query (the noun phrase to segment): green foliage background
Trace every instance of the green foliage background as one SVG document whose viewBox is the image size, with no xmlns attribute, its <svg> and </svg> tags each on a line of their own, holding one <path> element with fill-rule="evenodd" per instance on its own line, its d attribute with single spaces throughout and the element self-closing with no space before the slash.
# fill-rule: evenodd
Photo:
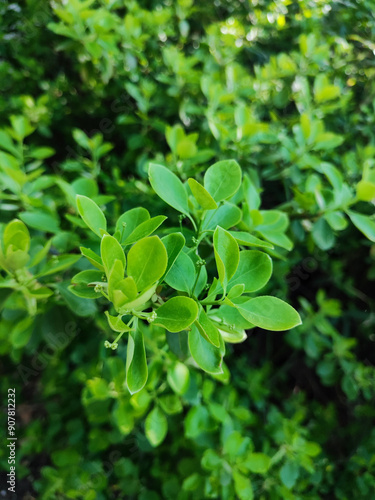
<svg viewBox="0 0 375 500">
<path fill-rule="evenodd" d="M 53 290 L 35 300 L 0 282 L 1 393 L 16 387 L 18 409 L 17 498 L 60 499 L 267 499 L 370 499 L 375 492 L 374 371 L 375 173 L 374 4 L 372 0 L 335 2 L 329 0 L 173 1 L 72 0 L 68 2 L 25 1 L 0 5 L 1 40 L 0 51 L 0 203 L 2 228 L 17 216 L 31 230 L 33 259 L 44 247 L 48 274 L 41 283 Z M 88 196 L 104 209 L 111 226 L 124 211 L 144 205 L 153 216 L 168 214 L 170 225 L 178 227 L 178 216 L 155 195 L 147 179 L 149 162 L 164 164 L 184 181 L 191 176 L 199 180 L 212 162 L 235 158 L 252 181 L 249 216 L 255 234 L 266 234 L 273 245 L 274 272 L 266 290 L 292 304 L 301 314 L 303 325 L 284 333 L 250 330 L 247 341 L 227 347 L 227 377 L 212 377 L 190 366 L 186 388 L 173 378 L 177 366 L 183 365 L 185 347 L 163 329 L 144 327 L 152 360 L 146 390 L 131 396 L 124 387 L 126 349 L 121 343 L 115 354 L 103 348 L 108 328 L 101 301 L 79 299 L 68 291 L 71 277 L 88 266 L 77 258 L 79 245 L 96 248 L 78 215 L 74 196 Z M 283 211 L 287 228 L 261 226 L 260 210 Z M 165 363 L 156 353 L 167 342 L 171 355 Z M 8 470 L 5 446 L 0 451 L 1 469 Z"/>
</svg>

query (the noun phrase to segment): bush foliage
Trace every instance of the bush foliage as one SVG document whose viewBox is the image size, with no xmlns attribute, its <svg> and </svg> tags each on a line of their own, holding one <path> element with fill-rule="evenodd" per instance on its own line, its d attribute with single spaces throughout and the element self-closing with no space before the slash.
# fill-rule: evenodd
<svg viewBox="0 0 375 500">
<path fill-rule="evenodd" d="M 0 7 L 1 38 L 0 57 L 0 219 L 1 389 L 17 388 L 17 498 L 102 500 L 121 498 L 147 500 L 225 499 L 266 500 L 371 499 L 375 490 L 374 398 L 375 394 L 374 343 L 375 170 L 374 5 L 370 0 L 338 2 L 330 0 L 216 0 L 212 2 L 141 0 L 72 0 L 68 2 L 29 0 L 21 4 L 4 2 Z M 0 449 L 1 470 L 9 471 L 7 449 Z"/>
</svg>

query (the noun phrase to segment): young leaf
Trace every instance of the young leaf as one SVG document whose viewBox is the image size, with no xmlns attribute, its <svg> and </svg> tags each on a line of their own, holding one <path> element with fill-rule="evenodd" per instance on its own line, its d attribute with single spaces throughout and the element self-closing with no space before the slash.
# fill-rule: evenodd
<svg viewBox="0 0 375 500">
<path fill-rule="evenodd" d="M 168 260 L 167 252 L 161 240 L 156 236 L 151 236 L 138 241 L 130 250 L 128 254 L 128 262 L 127 271 L 128 275 L 133 277 L 139 292 L 149 287 L 162 277 L 166 269 Z"/>
<path fill-rule="evenodd" d="M 178 332 L 187 328 L 195 321 L 198 315 L 198 307 L 196 303 L 193 299 L 186 297 L 175 297 L 170 299 L 157 309 L 157 317 L 155 320 L 155 324 L 163 327 L 172 332 Z"/>
<path fill-rule="evenodd" d="M 107 227 L 106 219 L 102 211 L 94 201 L 87 197 L 82 195 L 77 195 L 76 199 L 78 211 L 86 225 L 96 234 L 101 237 L 100 229 L 106 231 Z"/>
<path fill-rule="evenodd" d="M 205 339 L 200 333 L 198 329 L 195 325 L 192 325 L 191 331 L 189 331 L 189 347 L 191 355 L 198 366 L 203 370 L 211 374 L 219 374 L 223 373 L 222 364 L 222 355 L 219 348 L 216 347 Z"/>
<path fill-rule="evenodd" d="M 161 199 L 174 208 L 185 215 L 189 215 L 188 200 L 188 196 L 182 183 L 178 177 L 167 168 L 161 165 L 151 163 L 149 167 L 149 180 L 153 189 Z"/>
<path fill-rule="evenodd" d="M 6 225 L 4 230 L 3 237 L 4 251 L 7 252 L 7 248 L 12 244 L 14 249 L 22 250 L 24 252 L 28 252 L 30 245 L 30 235 L 28 229 L 24 223 L 17 219 L 14 219 Z"/>
<path fill-rule="evenodd" d="M 375 242 L 375 221 L 368 216 L 362 215 L 352 211 L 347 210 L 349 211 L 345 212 L 348 214 L 352 222 L 370 241 Z"/>
<path fill-rule="evenodd" d="M 108 277 L 114 263 L 116 259 L 120 261 L 125 270 L 126 261 L 124 252 L 119 242 L 112 236 L 108 235 L 104 235 L 101 241 L 101 256 L 105 271 Z"/>
<path fill-rule="evenodd" d="M 129 302 L 127 298 L 123 301 L 118 309 L 118 313 L 126 314 L 133 309 L 137 309 L 146 304 L 151 298 L 155 293 L 157 286 L 157 282 L 155 284 L 141 293 L 133 300 Z M 118 292 L 122 293 L 121 291 Z"/>
<path fill-rule="evenodd" d="M 265 253 L 255 250 L 246 250 L 240 252 L 239 260 L 239 264 L 235 274 L 229 283 L 230 288 L 241 283 L 245 286 L 244 292 L 254 292 L 265 286 L 272 274 L 272 259 Z"/>
<path fill-rule="evenodd" d="M 204 178 L 204 186 L 205 188 L 216 202 L 220 202 L 233 196 L 237 191 L 241 184 L 241 179 L 242 175 L 241 168 L 235 160 L 224 160 L 216 163 L 207 169 Z"/>
<path fill-rule="evenodd" d="M 81 247 L 80 248 L 81 254 L 87 258 L 92 265 L 100 270 L 104 271 L 104 268 L 102 260 L 100 256 L 99 256 L 89 248 Z"/>
<path fill-rule="evenodd" d="M 205 210 L 217 209 L 218 207 L 215 201 L 207 190 L 198 182 L 194 178 L 189 178 L 188 183 L 194 197 L 201 207 Z"/>
<path fill-rule="evenodd" d="M 268 330 L 277 331 L 282 331 L 290 329 L 301 324 L 301 320 L 297 311 L 291 306 L 285 302 L 275 297 L 269 296 L 260 296 L 241 303 L 236 303 L 236 306 L 241 315 L 255 326 Z"/>
<path fill-rule="evenodd" d="M 124 245 L 130 245 L 145 237 L 146 237 L 153 233 L 168 217 L 162 216 L 158 216 L 153 218 L 152 218 L 143 222 L 138 226 L 134 230 L 123 242 Z"/>
<path fill-rule="evenodd" d="M 213 239 L 215 259 L 220 281 L 225 291 L 229 281 L 235 273 L 239 263 L 239 248 L 235 239 L 225 230 L 218 226 L 215 231 Z"/>
<path fill-rule="evenodd" d="M 274 248 L 272 244 L 267 241 L 264 241 L 254 236 L 249 233 L 241 231 L 229 231 L 230 234 L 235 238 L 239 245 L 248 246 L 250 246 L 273 249 Z"/>
<path fill-rule="evenodd" d="M 150 214 L 145 208 L 141 207 L 137 207 L 127 211 L 118 218 L 116 225 L 116 232 L 119 231 L 121 236 L 121 244 L 126 240 L 139 225 L 146 221 L 150 219 Z"/>
<path fill-rule="evenodd" d="M 148 374 L 146 356 L 143 335 L 141 331 L 138 328 L 137 330 L 129 332 L 127 349 L 126 366 L 126 383 L 131 394 L 138 392 L 143 388 L 147 381 Z"/>
<path fill-rule="evenodd" d="M 207 340 L 212 344 L 218 348 L 220 347 L 220 341 L 219 339 L 220 335 L 218 330 L 207 315 L 203 308 L 202 308 L 198 318 L 195 323 L 195 324 L 198 329 L 200 334 Z"/>
<path fill-rule="evenodd" d="M 79 297 L 93 299 L 100 298 L 102 294 L 94 291 L 94 286 L 89 286 L 90 283 L 94 283 L 102 282 L 103 272 L 94 270 L 85 270 L 75 275 L 72 279 L 72 284 L 69 288 L 70 291 Z"/>
<path fill-rule="evenodd" d="M 118 289 L 118 285 L 124 278 L 124 269 L 122 261 L 118 259 L 116 259 L 113 264 L 110 272 L 108 275 L 108 296 L 111 301 L 113 301 L 116 310 L 124 300 L 128 300 L 128 298 L 124 296 L 117 293 Z"/>
<path fill-rule="evenodd" d="M 185 239 L 181 232 L 173 233 L 166 236 L 161 239 L 167 251 L 168 257 L 168 262 L 166 270 L 164 276 L 166 276 L 171 268 L 175 262 L 178 256 L 182 250 L 185 244 Z"/>
<path fill-rule="evenodd" d="M 145 433 L 148 440 L 153 447 L 159 446 L 165 438 L 168 430 L 168 423 L 166 418 L 164 414 L 160 408 L 156 407 L 149 413 L 146 419 L 145 424 Z"/>
<path fill-rule="evenodd" d="M 121 316 L 113 316 L 108 313 L 108 311 L 104 311 L 107 318 L 108 322 L 109 325 L 112 330 L 116 332 L 125 332 L 132 331 L 132 329 L 122 321 Z"/>
</svg>

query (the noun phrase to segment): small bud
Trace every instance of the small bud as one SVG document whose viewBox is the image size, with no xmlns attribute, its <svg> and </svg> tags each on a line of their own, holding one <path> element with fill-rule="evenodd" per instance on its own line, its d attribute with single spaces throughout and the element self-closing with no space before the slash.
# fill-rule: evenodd
<svg viewBox="0 0 375 500">
<path fill-rule="evenodd" d="M 111 343 L 110 342 L 106 340 L 104 343 L 104 347 L 106 348 L 110 348 L 111 347 Z"/>
<path fill-rule="evenodd" d="M 97 293 L 101 293 L 102 289 L 103 289 L 102 285 L 98 284 L 94 287 L 94 291 Z"/>
<path fill-rule="evenodd" d="M 199 241 L 196 237 L 192 237 L 192 242 L 196 245 L 197 245 Z"/>
<path fill-rule="evenodd" d="M 118 343 L 115 342 L 111 344 L 111 348 L 112 350 L 116 350 L 118 347 Z"/>
<path fill-rule="evenodd" d="M 202 267 L 206 265 L 206 261 L 203 259 L 199 259 L 196 263 L 196 266 L 199 267 L 197 268 Z"/>
<path fill-rule="evenodd" d="M 152 323 L 157 317 L 157 315 L 156 311 L 153 311 L 148 317 L 147 319 L 148 323 Z"/>
</svg>

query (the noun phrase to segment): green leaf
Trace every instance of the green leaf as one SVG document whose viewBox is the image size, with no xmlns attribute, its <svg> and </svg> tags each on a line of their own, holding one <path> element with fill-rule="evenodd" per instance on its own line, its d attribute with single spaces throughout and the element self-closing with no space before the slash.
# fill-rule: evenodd
<svg viewBox="0 0 375 500">
<path fill-rule="evenodd" d="M 175 393 L 180 395 L 184 394 L 187 390 L 189 386 L 190 376 L 189 370 L 186 365 L 178 361 L 176 361 L 173 365 L 168 368 L 167 375 L 167 380 L 169 385 Z"/>
<path fill-rule="evenodd" d="M 230 233 L 218 226 L 215 231 L 213 239 L 215 259 L 219 277 L 219 279 L 225 291 L 229 281 L 235 273 L 239 263 L 239 248 L 236 241 Z"/>
<path fill-rule="evenodd" d="M 91 249 L 83 247 L 80 247 L 81 254 L 87 258 L 92 265 L 100 270 L 104 271 L 104 268 L 103 263 L 101 257 L 91 250 Z"/>
<path fill-rule="evenodd" d="M 214 422 L 209 413 L 206 407 L 199 404 L 190 409 L 184 421 L 185 431 L 185 436 L 190 439 L 198 438 L 202 434 L 212 431 L 213 429 Z M 215 459 L 218 455 L 212 450 L 206 450 L 205 454 L 211 452 L 216 456 L 215 458 L 210 455 L 206 461 L 204 456 L 202 459 L 202 464 L 204 468 L 210 469 L 210 465 L 213 465 L 213 461 L 217 467 L 218 463 Z M 218 462 L 221 462 L 220 457 Z"/>
<path fill-rule="evenodd" d="M 220 347 L 220 335 L 218 330 L 207 315 L 202 307 L 198 320 L 196 320 L 195 324 L 198 329 L 200 334 L 207 340 L 212 344 L 218 348 Z"/>
<path fill-rule="evenodd" d="M 28 226 L 43 232 L 47 232 L 56 233 L 59 231 L 59 227 L 58 220 L 53 216 L 44 212 L 35 210 L 37 211 L 21 212 L 19 215 L 20 219 Z"/>
<path fill-rule="evenodd" d="M 188 198 L 185 188 L 179 178 L 167 168 L 161 165 L 151 163 L 149 167 L 149 180 L 154 190 L 162 200 L 180 212 L 189 215 Z"/>
<path fill-rule="evenodd" d="M 281 467 L 280 472 L 280 478 L 283 484 L 289 489 L 293 488 L 299 476 L 299 472 L 300 472 L 298 464 L 294 462 L 288 461 Z"/>
<path fill-rule="evenodd" d="M 332 211 L 334 212 L 329 212 L 324 215 L 325 220 L 326 220 L 333 230 L 339 231 L 343 230 L 348 226 L 348 222 L 343 213 L 339 211 Z"/>
<path fill-rule="evenodd" d="M 264 287 L 269 280 L 272 274 L 272 259 L 265 253 L 255 250 L 246 250 L 239 253 L 239 263 L 235 274 L 228 284 L 231 290 L 233 286 L 240 284 L 244 284 L 245 287 L 244 292 L 254 292 Z"/>
<path fill-rule="evenodd" d="M 230 299 L 234 299 L 240 297 L 245 291 L 245 284 L 241 283 L 240 283 L 233 286 L 228 293 L 227 298 Z"/>
<path fill-rule="evenodd" d="M 31 290 L 27 290 L 27 295 L 38 300 L 44 299 L 49 297 L 53 295 L 53 291 L 47 287 L 41 287 Z"/>
<path fill-rule="evenodd" d="M 194 264 L 190 257 L 184 252 L 180 252 L 176 260 L 168 273 L 165 277 L 164 280 L 168 285 L 176 290 L 186 292 L 190 295 L 195 282 L 196 270 Z"/>
<path fill-rule="evenodd" d="M 233 196 L 238 190 L 240 188 L 242 175 L 241 169 L 238 163 L 234 160 L 224 160 L 216 163 L 207 169 L 204 178 L 204 186 L 205 188 L 216 202 L 220 202 Z"/>
<path fill-rule="evenodd" d="M 82 195 L 77 195 L 76 199 L 78 211 L 86 225 L 96 234 L 101 238 L 101 234 L 100 230 L 107 231 L 107 224 L 106 219 L 102 211 L 94 201 L 87 197 Z"/>
<path fill-rule="evenodd" d="M 138 392 L 143 388 L 147 381 L 148 373 L 145 348 L 143 334 L 138 328 L 136 331 L 129 331 L 126 362 L 126 383 L 131 394 Z"/>
<path fill-rule="evenodd" d="M 5 227 L 3 235 L 3 241 L 5 254 L 7 252 L 7 248 L 12 245 L 14 250 L 21 250 L 24 252 L 28 252 L 30 245 L 30 235 L 28 229 L 24 223 L 17 219 L 12 219 Z"/>
<path fill-rule="evenodd" d="M 155 284 L 141 293 L 133 300 L 129 302 L 128 300 L 122 303 L 118 310 L 119 313 L 126 314 L 130 311 L 134 309 L 138 309 L 146 304 L 151 298 L 155 293 L 157 286 L 157 282 Z"/>
<path fill-rule="evenodd" d="M 330 226 L 322 216 L 315 222 L 313 226 L 312 235 L 313 239 L 320 249 L 327 250 L 331 248 L 334 244 L 335 240 L 335 236 Z"/>
<path fill-rule="evenodd" d="M 237 206 L 232 204 L 228 202 L 224 202 L 217 210 L 211 210 L 207 212 L 203 220 L 202 227 L 203 230 L 214 230 L 218 225 L 224 229 L 228 229 L 233 227 L 241 221 L 242 216 L 242 212 Z"/>
<path fill-rule="evenodd" d="M 128 254 L 128 261 L 127 272 L 129 276 L 133 277 L 136 283 L 138 291 L 141 291 L 147 288 L 153 284 L 163 276 L 167 266 L 168 260 L 167 252 L 161 240 L 156 236 L 151 236 L 138 241 L 130 250 Z"/>
<path fill-rule="evenodd" d="M 166 276 L 171 268 L 175 262 L 178 256 L 184 247 L 185 243 L 185 239 L 181 232 L 173 233 L 166 236 L 161 239 L 167 251 L 168 257 L 168 262 L 166 270 L 164 276 Z"/>
<path fill-rule="evenodd" d="M 239 343 L 244 341 L 247 337 L 245 330 L 254 329 L 254 325 L 245 319 L 235 307 L 227 305 L 223 305 L 218 309 L 214 309 L 210 311 L 210 317 L 215 323 L 220 332 L 221 335 L 225 342 L 234 343 Z"/>
<path fill-rule="evenodd" d="M 278 331 L 282 331 L 290 329 L 301 324 L 301 320 L 297 311 L 291 306 L 285 302 L 275 297 L 269 296 L 259 296 L 261 297 L 252 298 L 245 302 L 236 304 L 237 309 L 244 318 L 256 326 L 267 330 Z"/>
<path fill-rule="evenodd" d="M 178 332 L 187 328 L 195 321 L 198 315 L 198 307 L 195 301 L 191 298 L 179 296 L 180 297 L 174 297 L 165 302 L 161 307 L 156 310 L 157 316 L 155 320 L 155 324 L 163 327 L 172 332 Z"/>
<path fill-rule="evenodd" d="M 24 347 L 29 341 L 33 331 L 34 327 L 34 317 L 29 316 L 17 322 L 17 323 L 12 330 L 10 334 L 10 341 L 14 349 L 18 349 Z"/>
<path fill-rule="evenodd" d="M 374 198 L 375 200 L 375 183 L 368 181 L 362 180 L 356 186 L 358 200 L 365 201 L 371 202 Z"/>
<path fill-rule="evenodd" d="M 352 211 L 345 212 L 348 214 L 352 222 L 370 241 L 375 242 L 375 221 L 368 216 L 363 215 Z"/>
<path fill-rule="evenodd" d="M 145 424 L 145 433 L 148 440 L 153 447 L 156 447 L 160 445 L 166 437 L 168 429 L 168 423 L 166 418 L 164 414 L 160 408 L 156 407 L 149 413 L 146 419 Z"/>
<path fill-rule="evenodd" d="M 154 232 L 168 217 L 162 216 L 158 216 L 145 221 L 135 228 L 133 232 L 124 240 L 123 244 L 128 245 L 132 244 L 143 238 L 148 236 Z"/>
<path fill-rule="evenodd" d="M 102 297 L 102 293 L 95 292 L 94 285 L 89 287 L 89 284 L 96 283 L 101 283 L 103 278 L 103 272 L 94 270 L 85 270 L 75 275 L 72 279 L 72 284 L 69 288 L 70 291 L 79 297 L 93 299 L 97 298 Z"/>
<path fill-rule="evenodd" d="M 120 260 L 116 259 L 113 264 L 110 272 L 108 275 L 108 293 L 109 299 L 113 302 L 116 309 L 121 306 L 123 302 L 130 299 L 122 293 L 115 293 L 119 290 L 118 286 L 120 282 L 124 279 L 124 269 L 123 264 Z"/>
<path fill-rule="evenodd" d="M 272 244 L 267 241 L 264 241 L 254 236 L 249 233 L 240 231 L 229 231 L 229 232 L 236 240 L 239 245 L 247 246 L 251 246 L 265 248 L 273 249 L 274 248 Z"/>
<path fill-rule="evenodd" d="M 167 394 L 169 395 L 164 395 L 160 397 L 159 398 L 159 403 L 162 409 L 165 413 L 169 415 L 173 415 L 178 414 L 182 412 L 183 408 L 180 398 L 175 394 Z"/>
<path fill-rule="evenodd" d="M 205 210 L 217 209 L 218 207 L 215 201 L 211 196 L 209 192 L 198 182 L 194 178 L 189 178 L 188 183 L 194 197 L 201 207 Z"/>
<path fill-rule="evenodd" d="M 55 256 L 49 260 L 45 266 L 35 277 L 42 277 L 62 271 L 68 268 L 73 266 L 81 257 L 80 255 L 68 255 L 61 254 L 63 255 Z"/>
<path fill-rule="evenodd" d="M 64 300 L 64 301 L 71 311 L 76 315 L 80 317 L 85 317 L 94 316 L 97 312 L 97 307 L 94 300 L 90 300 L 78 297 L 73 294 L 69 289 L 70 285 L 69 282 L 62 282 L 54 284 Z"/>
<path fill-rule="evenodd" d="M 101 241 L 101 256 L 103 264 L 107 277 L 109 276 L 111 270 L 114 263 L 116 259 L 120 261 L 124 269 L 126 265 L 126 260 L 124 252 L 120 244 L 117 239 L 112 236 L 108 235 L 104 235 Z"/>
<path fill-rule="evenodd" d="M 246 459 L 242 464 L 245 468 L 254 473 L 262 474 L 266 474 L 269 469 L 271 465 L 271 458 L 263 453 L 250 453 L 246 458 Z"/>
<path fill-rule="evenodd" d="M 211 374 L 223 374 L 222 363 L 222 357 L 221 350 L 203 338 L 198 329 L 194 324 L 189 333 L 189 347 L 191 355 L 198 366 L 203 370 Z"/>
<path fill-rule="evenodd" d="M 253 500 L 254 496 L 252 487 L 250 479 L 234 469 L 233 474 L 234 484 L 236 493 L 239 500 Z"/>
<path fill-rule="evenodd" d="M 116 232 L 119 231 L 121 236 L 121 243 L 123 243 L 134 231 L 139 225 L 146 221 L 150 219 L 150 214 L 145 208 L 141 207 L 137 207 L 127 211 L 121 215 L 117 221 L 116 226 Z"/>
<path fill-rule="evenodd" d="M 121 316 L 113 316 L 108 313 L 108 311 L 104 311 L 107 318 L 108 322 L 109 325 L 112 330 L 119 333 L 132 331 L 132 328 L 131 328 L 122 321 Z"/>
<path fill-rule="evenodd" d="M 34 254 L 28 266 L 30 268 L 31 268 L 35 266 L 41 262 L 48 254 L 52 243 L 52 240 L 48 240 L 44 246 L 38 251 Z"/>
<path fill-rule="evenodd" d="M 265 230 L 263 229 L 260 233 L 263 237 L 269 241 L 274 245 L 280 246 L 280 247 L 284 248 L 289 251 L 293 248 L 293 243 L 283 232 L 270 230 Z"/>
</svg>

